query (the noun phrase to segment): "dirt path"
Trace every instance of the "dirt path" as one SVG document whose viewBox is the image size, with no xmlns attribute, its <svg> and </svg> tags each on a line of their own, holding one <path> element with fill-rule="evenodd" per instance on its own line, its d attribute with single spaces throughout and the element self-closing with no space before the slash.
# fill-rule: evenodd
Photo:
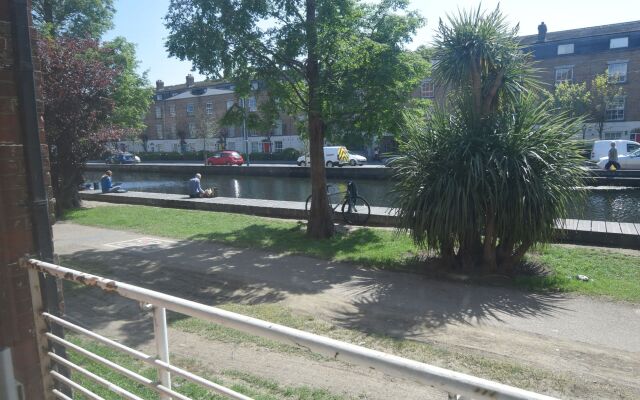
<svg viewBox="0 0 640 400">
<path fill-rule="evenodd" d="M 515 362 L 523 368 L 564 377 L 562 388 L 544 382 L 531 385 L 544 393 L 580 398 L 640 398 L 640 309 L 633 305 L 597 301 L 589 298 L 540 295 L 502 288 L 469 286 L 453 283 L 432 281 L 418 275 L 359 269 L 349 265 L 296 256 L 284 256 L 260 251 L 236 249 L 213 243 L 177 241 L 144 251 L 123 248 L 120 242 L 140 238 L 139 234 L 87 227 L 64 223 L 54 226 L 57 252 L 83 262 L 108 263 L 108 276 L 210 304 L 229 302 L 250 304 L 277 303 L 302 313 L 308 313 L 342 327 L 431 343 L 461 359 L 469 354 L 493 360 Z M 242 354 L 248 357 L 250 368 L 270 375 L 279 382 L 295 375 L 294 381 L 327 388 L 337 394 L 347 386 L 349 398 L 366 394 L 364 398 L 409 398 L 426 396 L 419 387 L 404 382 L 395 385 L 383 376 L 365 376 L 372 372 L 300 358 L 289 362 L 290 355 L 256 352 L 255 348 L 225 344 L 206 344 L 197 336 L 176 331 L 171 334 L 176 343 L 201 343 L 177 348 L 185 356 L 210 356 L 218 362 L 220 358 L 234 360 Z M 135 313 L 128 317 L 117 311 L 118 322 L 87 321 L 94 328 L 121 337 L 134 345 L 146 345 L 146 341 L 135 336 L 148 322 Z M 82 300 L 78 309 L 69 303 L 69 313 L 79 319 L 97 315 L 96 310 L 109 310 L 107 306 Z M 302 364 L 323 373 L 304 376 Z M 433 362 L 447 365 L 448 360 L 444 358 Z"/>
</svg>

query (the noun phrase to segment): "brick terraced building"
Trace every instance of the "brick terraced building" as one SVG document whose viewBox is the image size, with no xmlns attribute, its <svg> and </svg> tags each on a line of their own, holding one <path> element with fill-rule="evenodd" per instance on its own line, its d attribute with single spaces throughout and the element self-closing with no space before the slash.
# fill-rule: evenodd
<svg viewBox="0 0 640 400">
<path fill-rule="evenodd" d="M 622 23 L 547 33 L 547 27 L 543 22 L 538 28 L 539 34 L 521 37 L 521 42 L 537 61 L 541 79 L 551 91 L 555 84 L 565 81 L 576 83 L 589 82 L 597 75 L 606 72 L 623 88 L 624 95 L 609 104 L 606 111 L 607 121 L 604 126 L 603 139 L 628 139 L 634 136 L 634 131 L 640 134 L 640 21 Z M 598 139 L 598 133 L 595 126 L 590 126 L 586 132 L 586 139 Z"/>
<path fill-rule="evenodd" d="M 202 150 L 204 144 L 208 151 L 222 149 L 245 151 L 242 125 L 234 126 L 221 126 L 219 121 L 231 107 L 240 107 L 244 101 L 235 94 L 233 83 L 221 81 L 207 81 L 195 82 L 193 76 L 188 74 L 184 84 L 167 86 L 160 80 L 156 81 L 156 88 L 151 109 L 145 118 L 147 127 L 144 133 L 148 137 L 147 151 L 157 152 L 166 151 L 195 151 Z M 261 152 L 269 153 L 279 152 L 286 148 L 302 149 L 303 145 L 295 128 L 295 122 L 293 118 L 283 115 L 275 124 L 273 128 L 267 131 L 257 131 L 247 128 L 248 151 L 252 153 Z M 257 94 L 246 99 L 247 113 L 256 112 L 261 97 Z M 143 145 L 139 143 L 124 142 L 129 150 L 143 151 Z M 256 88 L 257 83 L 252 84 Z"/>
</svg>

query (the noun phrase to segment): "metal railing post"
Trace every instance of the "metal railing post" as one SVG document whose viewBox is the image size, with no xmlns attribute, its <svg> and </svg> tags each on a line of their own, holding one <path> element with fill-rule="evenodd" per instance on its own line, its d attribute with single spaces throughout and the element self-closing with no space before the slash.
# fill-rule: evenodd
<svg viewBox="0 0 640 400">
<path fill-rule="evenodd" d="M 18 389 L 13 370 L 13 363 L 10 348 L 0 348 L 0 399 L 5 400 L 18 400 Z"/>
<path fill-rule="evenodd" d="M 166 309 L 163 307 L 154 306 L 153 309 L 154 334 L 155 338 L 156 350 L 158 359 L 169 364 L 169 355 L 168 338 L 166 318 Z M 158 378 L 161 384 L 171 390 L 171 380 L 170 373 L 162 368 L 158 368 Z M 172 398 L 165 394 L 160 394 L 160 400 L 169 400 Z"/>
</svg>

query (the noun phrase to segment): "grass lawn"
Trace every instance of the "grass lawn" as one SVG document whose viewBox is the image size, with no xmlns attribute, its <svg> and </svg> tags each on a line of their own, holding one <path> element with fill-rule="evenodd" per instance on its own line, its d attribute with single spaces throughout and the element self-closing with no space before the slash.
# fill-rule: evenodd
<svg viewBox="0 0 640 400">
<path fill-rule="evenodd" d="M 296 399 L 301 400 L 339 400 L 344 398 L 322 389 L 318 389 L 307 386 L 284 386 L 274 381 L 234 370 L 224 370 L 217 376 L 211 376 L 200 368 L 193 369 L 193 360 L 176 360 L 175 355 L 171 363 L 196 373 L 214 382 L 225 386 L 258 400 Z M 150 400 L 159 398 L 156 392 L 74 351 L 69 349 L 68 354 L 70 361 L 109 381 L 141 398 Z M 111 348 L 75 335 L 67 334 L 66 339 L 98 355 L 154 381 L 157 379 L 156 369 L 123 353 L 115 352 Z M 172 381 L 174 390 L 193 399 L 201 399 L 222 400 L 227 398 L 179 377 L 173 376 Z M 123 398 L 103 386 L 98 384 L 79 373 L 73 372 L 72 380 L 107 400 Z M 75 390 L 74 399 L 89 399 Z"/>
<path fill-rule="evenodd" d="M 339 234 L 328 240 L 316 240 L 306 237 L 304 225 L 299 222 L 228 213 L 160 208 L 143 206 L 102 206 L 98 208 L 73 210 L 67 213 L 65 219 L 79 224 L 134 231 L 147 234 L 190 240 L 211 240 L 239 247 L 261 248 L 294 254 L 303 254 L 331 260 L 352 262 L 371 267 L 391 269 L 420 267 L 416 261 L 421 252 L 407 235 L 399 234 L 387 229 L 365 228 Z M 515 285 L 532 290 L 553 290 L 606 296 L 619 300 L 640 302 L 640 256 L 629 254 L 617 250 L 572 246 L 550 245 L 529 253 L 528 260 L 543 264 L 549 272 L 546 276 L 518 276 L 512 281 Z M 587 275 L 591 280 L 585 283 L 574 278 L 579 274 Z"/>
</svg>

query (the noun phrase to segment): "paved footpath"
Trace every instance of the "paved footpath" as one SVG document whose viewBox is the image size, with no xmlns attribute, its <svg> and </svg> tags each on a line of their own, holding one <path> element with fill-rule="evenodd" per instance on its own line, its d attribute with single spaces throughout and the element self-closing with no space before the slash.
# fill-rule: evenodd
<svg viewBox="0 0 640 400">
<path fill-rule="evenodd" d="M 109 262 L 115 279 L 211 304 L 217 301 L 283 302 L 290 308 L 313 313 L 343 326 L 490 353 L 547 368 L 591 374 L 598 364 L 604 366 L 597 373 L 598 377 L 636 387 L 640 366 L 640 305 L 604 301 L 581 296 L 531 293 L 502 287 L 477 286 L 435 280 L 416 274 L 362 269 L 349 264 L 333 262 L 302 256 L 291 256 L 250 249 L 238 249 L 212 242 L 167 240 L 154 247 L 135 248 L 136 241 L 148 235 L 84 226 L 62 222 L 53 226 L 56 253 L 85 261 Z"/>
</svg>

